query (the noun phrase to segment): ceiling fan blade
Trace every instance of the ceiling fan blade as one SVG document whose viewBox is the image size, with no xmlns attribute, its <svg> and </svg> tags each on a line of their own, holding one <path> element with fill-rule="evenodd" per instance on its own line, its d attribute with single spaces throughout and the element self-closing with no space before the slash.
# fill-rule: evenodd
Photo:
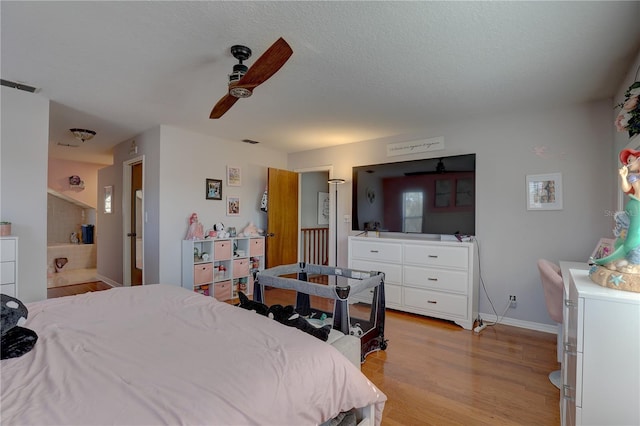
<svg viewBox="0 0 640 426">
<path fill-rule="evenodd" d="M 239 98 L 234 97 L 227 93 L 227 94 L 220 99 L 217 103 L 212 110 L 210 115 L 210 119 L 215 119 L 219 118 L 227 112 L 236 102 Z"/>
<path fill-rule="evenodd" d="M 263 83 L 276 73 L 287 61 L 291 56 L 293 51 L 287 42 L 282 38 L 280 38 L 260 56 L 238 83 L 238 87 L 242 87 L 252 89 Z"/>
</svg>

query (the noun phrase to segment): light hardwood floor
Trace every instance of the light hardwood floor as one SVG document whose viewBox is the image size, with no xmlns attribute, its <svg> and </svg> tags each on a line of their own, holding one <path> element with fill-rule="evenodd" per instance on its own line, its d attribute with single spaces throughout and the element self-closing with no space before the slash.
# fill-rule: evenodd
<svg viewBox="0 0 640 426">
<path fill-rule="evenodd" d="M 479 334 L 474 334 L 450 322 L 389 310 L 386 315 L 385 336 L 388 341 L 388 349 L 368 355 L 361 371 L 388 396 L 382 420 L 382 426 L 445 425 L 555 425 L 560 424 L 559 391 L 548 381 L 548 372 L 559 368 L 556 358 L 556 335 L 501 325 L 488 327 Z M 266 291 L 266 302 L 287 304 L 293 301 L 289 295 L 284 297 L 278 295 L 279 290 Z M 109 286 L 92 285 L 63 287 L 67 293 L 99 290 Z"/>
<path fill-rule="evenodd" d="M 560 423 L 559 392 L 548 380 L 548 373 L 560 367 L 556 360 L 556 335 L 501 325 L 488 327 L 477 335 L 449 322 L 389 310 L 386 319 L 385 337 L 390 341 L 387 350 L 376 352 L 368 356 L 362 367 L 362 372 L 389 397 L 383 416 L 383 425 L 556 425 Z"/>
</svg>

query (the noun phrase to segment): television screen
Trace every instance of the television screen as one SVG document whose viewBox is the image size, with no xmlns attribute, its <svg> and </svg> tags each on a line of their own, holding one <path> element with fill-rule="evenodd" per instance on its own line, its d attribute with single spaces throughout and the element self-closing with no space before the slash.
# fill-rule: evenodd
<svg viewBox="0 0 640 426">
<path fill-rule="evenodd" d="M 475 154 L 460 155 L 353 167 L 352 214 L 352 230 L 357 231 L 372 231 L 426 234 L 456 234 L 475 235 Z"/>
</svg>

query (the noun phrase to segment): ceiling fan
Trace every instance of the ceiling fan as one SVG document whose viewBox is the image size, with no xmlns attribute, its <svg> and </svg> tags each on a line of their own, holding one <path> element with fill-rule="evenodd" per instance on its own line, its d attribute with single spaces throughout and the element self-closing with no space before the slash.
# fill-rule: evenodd
<svg viewBox="0 0 640 426">
<path fill-rule="evenodd" d="M 283 38 L 280 38 L 263 53 L 250 68 L 243 64 L 251 55 L 252 53 L 248 47 L 240 45 L 235 45 L 231 47 L 231 53 L 240 62 L 233 67 L 233 73 L 229 75 L 229 88 L 228 93 L 219 100 L 212 110 L 210 115 L 210 119 L 215 119 L 219 118 L 227 112 L 235 103 L 240 98 L 245 98 L 251 96 L 254 89 L 275 74 L 287 61 L 293 52 L 290 46 Z"/>
</svg>

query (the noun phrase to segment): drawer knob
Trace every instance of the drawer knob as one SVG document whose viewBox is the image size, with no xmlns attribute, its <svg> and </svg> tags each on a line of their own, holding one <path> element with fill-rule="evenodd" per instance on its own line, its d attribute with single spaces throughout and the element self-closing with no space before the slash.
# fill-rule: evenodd
<svg viewBox="0 0 640 426">
<path fill-rule="evenodd" d="M 429 258 L 438 258 L 438 256 L 436 255 L 428 255 Z"/>
<path fill-rule="evenodd" d="M 432 304 L 437 304 L 437 301 L 432 300 L 428 300 L 427 303 Z"/>
<path fill-rule="evenodd" d="M 433 278 L 429 277 L 428 280 L 431 281 L 438 281 L 438 279 L 437 278 Z"/>
<path fill-rule="evenodd" d="M 377 250 L 370 250 L 371 253 L 379 253 L 379 251 Z"/>
</svg>

